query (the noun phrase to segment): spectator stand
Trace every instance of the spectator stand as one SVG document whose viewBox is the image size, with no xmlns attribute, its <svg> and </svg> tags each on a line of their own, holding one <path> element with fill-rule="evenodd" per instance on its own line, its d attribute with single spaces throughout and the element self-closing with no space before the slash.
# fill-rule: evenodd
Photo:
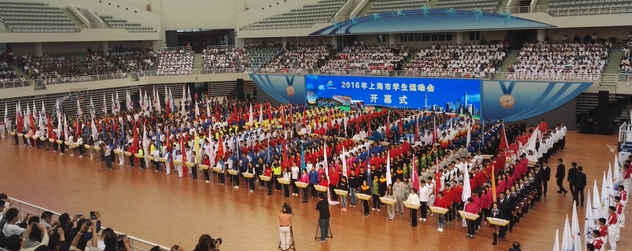
<svg viewBox="0 0 632 251">
<path fill-rule="evenodd" d="M 246 50 L 249 59 L 248 64 L 249 72 L 255 72 L 260 71 L 259 69 L 263 68 L 266 64 L 284 52 L 284 49 L 282 44 L 267 43 L 263 42 L 260 44 L 257 42 L 249 44 L 244 46 Z"/>
<path fill-rule="evenodd" d="M 158 58 L 156 53 L 149 49 L 145 50 L 138 48 L 116 48 L 109 51 L 107 55 L 107 59 L 114 63 L 114 65 L 125 73 L 131 73 L 133 72 L 143 76 L 145 71 L 155 71 L 158 64 Z"/>
<path fill-rule="evenodd" d="M 159 62 L 156 70 L 155 75 L 159 76 L 168 75 L 188 75 L 192 74 L 193 68 L 194 53 L 190 46 L 178 46 L 180 47 L 167 48 L 159 52 Z"/>
<path fill-rule="evenodd" d="M 18 67 L 22 69 L 29 77 L 44 84 L 53 84 L 92 81 L 123 78 L 126 75 L 116 69 L 114 65 L 108 61 L 104 57 L 97 54 L 83 53 L 68 53 L 64 54 L 47 54 L 41 57 L 29 55 L 19 55 L 16 60 Z"/>
<path fill-rule="evenodd" d="M 217 73 L 237 73 L 244 72 L 244 68 L 249 68 L 249 55 L 245 49 L 232 46 L 213 45 L 208 47 L 202 51 L 202 74 Z"/>
<path fill-rule="evenodd" d="M 388 76 L 390 71 L 398 70 L 409 56 L 410 48 L 402 45 L 392 45 L 388 46 L 376 45 L 366 45 L 362 42 L 356 42 L 355 45 L 345 47 L 341 52 L 331 58 L 324 66 L 320 68 L 320 72 L 324 74 L 342 74 L 349 70 L 361 70 L 370 72 L 370 75 L 375 75 Z"/>
<path fill-rule="evenodd" d="M 306 74 L 311 73 L 323 66 L 334 52 L 334 46 L 327 43 L 314 44 L 313 41 L 306 45 L 302 40 L 298 43 L 288 44 L 284 53 L 277 56 L 266 64 L 264 68 L 266 72 L 285 73 L 291 73 L 295 74 L 300 73 Z"/>
<path fill-rule="evenodd" d="M 20 219 L 25 218 L 26 214 L 30 214 L 36 216 L 40 216 L 43 212 L 47 211 L 53 213 L 53 220 L 57 222 L 61 213 L 50 210 L 13 198 L 9 199 L 14 202 L 13 207 L 19 210 L 20 214 Z M 150 250 L 153 246 L 159 246 L 163 250 L 167 250 L 171 249 L 136 237 L 131 236 L 126 234 L 130 241 L 130 246 L 133 251 L 146 251 Z M 101 229 L 108 228 L 101 225 Z M 115 232 L 117 235 L 123 233 Z M 87 215 L 86 218 L 91 216 Z"/>
<path fill-rule="evenodd" d="M 492 78 L 499 70 L 506 56 L 503 43 L 493 43 L 489 44 L 444 45 L 434 45 L 426 48 L 420 49 L 416 56 L 407 63 L 405 67 L 406 76 L 423 77 L 445 77 L 468 78 Z"/>
<path fill-rule="evenodd" d="M 507 79 L 530 80 L 553 80 L 576 81 L 598 81 L 608 62 L 609 51 L 605 43 L 595 41 L 577 42 L 571 42 L 535 43 L 524 43 L 515 63 L 508 68 L 509 73 L 506 76 Z"/>
</svg>

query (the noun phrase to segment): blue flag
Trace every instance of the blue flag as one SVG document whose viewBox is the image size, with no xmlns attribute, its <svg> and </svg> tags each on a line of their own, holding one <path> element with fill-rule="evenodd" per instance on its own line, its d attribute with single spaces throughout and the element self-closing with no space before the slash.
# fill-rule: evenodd
<svg viewBox="0 0 632 251">
<path fill-rule="evenodd" d="M 158 126 L 156 126 L 156 137 L 155 135 L 156 139 L 155 140 L 158 151 L 161 152 L 161 148 L 160 133 L 158 129 Z"/>
<path fill-rule="evenodd" d="M 267 139 L 267 143 L 266 156 L 266 161 L 269 165 L 271 163 L 270 148 L 269 139 Z"/>
<path fill-rule="evenodd" d="M 306 170 L 306 165 L 305 161 L 304 148 L 302 142 L 300 146 L 301 154 L 301 170 Z"/>
<path fill-rule="evenodd" d="M 124 143 L 124 141 L 126 137 L 126 132 L 124 127 L 124 123 L 121 123 L 122 129 L 122 131 L 121 136 L 118 141 L 118 145 L 123 145 Z"/>
<path fill-rule="evenodd" d="M 368 185 L 370 186 L 372 178 L 371 180 L 370 160 L 370 145 L 369 147 L 368 154 L 366 159 L 367 163 L 366 173 L 367 171 L 366 180 Z"/>
</svg>

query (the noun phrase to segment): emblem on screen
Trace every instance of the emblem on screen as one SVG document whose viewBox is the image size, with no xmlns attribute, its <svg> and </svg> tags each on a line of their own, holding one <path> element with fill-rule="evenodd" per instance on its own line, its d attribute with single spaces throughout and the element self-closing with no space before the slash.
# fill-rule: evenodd
<svg viewBox="0 0 632 251">
<path fill-rule="evenodd" d="M 515 104 L 515 100 L 514 97 L 508 94 L 504 94 L 500 99 L 500 104 L 503 108 L 508 109 L 509 109 L 513 108 Z"/>
</svg>

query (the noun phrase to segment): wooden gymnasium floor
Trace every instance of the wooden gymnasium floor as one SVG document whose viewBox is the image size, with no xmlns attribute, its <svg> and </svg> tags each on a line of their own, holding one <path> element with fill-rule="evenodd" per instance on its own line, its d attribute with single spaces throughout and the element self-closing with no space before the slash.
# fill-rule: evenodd
<svg viewBox="0 0 632 251">
<path fill-rule="evenodd" d="M 87 215 L 89 211 L 101 211 L 103 224 L 121 232 L 166 246 L 177 244 L 191 251 L 201 234 L 208 233 L 215 238 L 223 237 L 222 250 L 276 250 L 279 242 L 277 213 L 284 201 L 278 192 L 268 197 L 259 189 L 250 194 L 245 186 L 235 191 L 231 185 L 221 186 L 214 180 L 208 185 L 201 179 L 196 180 L 131 168 L 127 166 L 119 170 L 97 172 L 102 162 L 74 156 L 55 154 L 51 151 L 38 150 L 12 144 L 13 138 L 0 141 L 1 164 L 0 191 L 14 197 L 58 212 L 81 213 Z M 543 199 L 498 246 L 492 246 L 491 228 L 485 227 L 471 240 L 465 238 L 466 229 L 459 226 L 446 227 L 443 233 L 436 232 L 436 218 L 432 217 L 425 223 L 420 222 L 418 227 L 412 229 L 408 217 L 397 216 L 395 221 L 389 222 L 386 218 L 386 210 L 372 211 L 368 218 L 362 216 L 361 207 L 351 208 L 346 212 L 341 212 L 337 206 L 332 206 L 331 226 L 334 238 L 322 244 L 314 241 L 318 214 L 315 210 L 315 200 L 302 204 L 297 196 L 286 200 L 294 209 L 293 226 L 297 250 L 402 250 L 415 246 L 424 250 L 507 250 L 513 241 L 519 241 L 525 250 L 551 250 L 556 228 L 562 234 L 565 215 L 572 213 L 572 200 L 570 194 L 565 197 L 556 194 L 557 189 L 554 178 L 549 183 L 548 197 Z M 601 183 L 602 173 L 613 158 L 605 143 L 617 141 L 615 136 L 588 135 L 569 132 L 567 136 L 567 150 L 554 156 L 564 158 L 568 167 L 573 160 L 585 167 L 590 187 L 595 178 Z M 628 222 L 628 227 L 621 230 L 620 251 L 632 245 L 632 240 L 624 237 L 632 234 L 632 223 Z M 580 223 L 583 229 L 584 208 L 578 208 Z"/>
</svg>

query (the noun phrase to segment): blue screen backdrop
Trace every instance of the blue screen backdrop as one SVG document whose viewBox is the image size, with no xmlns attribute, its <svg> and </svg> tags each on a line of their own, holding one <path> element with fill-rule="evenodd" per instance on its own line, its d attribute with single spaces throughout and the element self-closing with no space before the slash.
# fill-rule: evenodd
<svg viewBox="0 0 632 251">
<path fill-rule="evenodd" d="M 307 93 L 307 100 L 312 102 L 320 98 L 332 99 L 336 95 L 350 97 L 352 101 L 362 102 L 366 105 L 400 108 L 427 109 L 437 111 L 457 111 L 461 108 L 468 109 L 475 115 L 480 115 L 481 81 L 477 79 L 449 79 L 427 78 L 407 78 L 354 76 L 306 75 L 305 80 L 305 86 Z"/>
</svg>

